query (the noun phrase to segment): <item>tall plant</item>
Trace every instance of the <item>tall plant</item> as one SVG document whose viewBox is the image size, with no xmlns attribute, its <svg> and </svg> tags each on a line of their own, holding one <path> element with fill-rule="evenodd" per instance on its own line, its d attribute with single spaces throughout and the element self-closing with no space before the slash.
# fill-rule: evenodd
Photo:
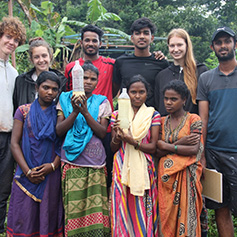
<svg viewBox="0 0 237 237">
<path fill-rule="evenodd" d="M 106 32 L 118 34 L 122 36 L 124 38 L 128 40 L 130 39 L 129 35 L 128 35 L 122 31 L 114 28 L 106 27 L 105 27 L 103 23 L 107 22 L 116 21 L 120 21 L 122 20 L 118 15 L 114 13 L 108 12 L 102 4 L 100 0 L 89 0 L 87 5 L 88 7 L 87 13 L 86 16 L 86 20 L 85 22 L 69 20 L 68 23 L 72 25 L 77 25 L 75 26 L 83 27 L 88 24 L 98 25 Z"/>
<path fill-rule="evenodd" d="M 54 12 L 54 4 L 50 1 L 45 1 L 41 2 L 41 7 L 39 8 L 32 4 L 29 0 L 22 2 L 22 0 L 17 0 L 23 9 L 24 7 L 24 12 L 28 19 L 30 31 L 29 29 L 28 34 L 28 38 L 40 37 L 44 38 L 54 49 L 54 58 L 58 57 L 60 60 L 58 61 L 64 62 L 68 56 L 70 50 L 66 45 L 61 43 L 61 38 L 66 35 L 75 34 L 74 30 L 67 24 L 67 17 L 61 17 L 59 13 Z M 24 53 L 28 51 L 30 45 L 26 44 L 17 48 L 16 53 Z M 25 3 L 28 1 L 28 4 Z"/>
<path fill-rule="evenodd" d="M 70 26 L 76 26 L 83 27 L 88 24 L 99 24 L 103 22 L 115 21 L 119 21 L 122 19 L 117 15 L 107 11 L 102 5 L 101 0 L 89 0 L 88 3 L 87 17 L 85 22 L 68 20 L 68 17 L 61 17 L 59 13 L 54 11 L 54 6 L 55 4 L 50 1 L 45 1 L 41 2 L 41 6 L 37 7 L 31 3 L 31 0 L 17 0 L 17 1 L 23 10 L 28 20 L 30 29 L 29 33 L 29 37 L 43 37 L 54 49 L 54 58 L 60 57 L 60 61 L 64 62 L 63 69 L 70 51 L 71 51 L 66 45 L 61 42 L 63 36 L 68 36 L 76 33 Z M 129 41 L 129 36 L 125 33 L 117 29 L 102 26 L 101 28 L 106 32 L 122 35 L 121 36 Z M 29 47 L 28 45 L 23 45 L 17 48 L 18 53 L 27 51 Z M 77 40 L 72 40 L 68 39 L 70 43 L 74 43 L 74 48 L 78 47 L 77 46 Z"/>
<path fill-rule="evenodd" d="M 129 41 L 130 39 L 129 35 L 122 31 L 117 29 L 104 26 L 105 21 L 106 22 L 116 21 L 120 21 L 122 20 L 117 14 L 109 12 L 104 8 L 100 0 L 89 0 L 87 4 L 88 8 L 86 16 L 86 22 L 69 20 L 68 23 L 69 24 L 76 26 L 83 27 L 87 25 L 88 24 L 98 25 L 102 28 L 105 33 L 109 33 L 119 35 L 123 38 Z M 78 42 L 77 41 L 74 45 L 73 52 L 69 61 L 71 60 L 75 51 L 75 50 L 78 46 Z M 109 40 L 107 36 L 105 39 L 105 42 L 107 45 Z"/>
</svg>

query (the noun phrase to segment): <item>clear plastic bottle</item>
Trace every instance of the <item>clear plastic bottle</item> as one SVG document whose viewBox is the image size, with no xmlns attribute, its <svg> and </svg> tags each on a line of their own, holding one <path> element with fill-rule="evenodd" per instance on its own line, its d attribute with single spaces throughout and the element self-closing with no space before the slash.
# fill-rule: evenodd
<svg viewBox="0 0 237 237">
<path fill-rule="evenodd" d="M 81 66 L 80 65 L 78 59 L 77 61 L 76 59 L 75 64 L 72 70 L 72 82 L 73 90 L 73 94 L 79 95 L 83 95 L 85 94 L 84 89 L 84 72 Z"/>
<path fill-rule="evenodd" d="M 120 120 L 120 127 L 123 129 L 128 129 L 130 124 L 129 123 L 129 117 L 131 105 L 130 98 L 128 94 L 127 93 L 127 89 L 123 87 L 122 92 L 118 98 L 118 120 Z"/>
</svg>

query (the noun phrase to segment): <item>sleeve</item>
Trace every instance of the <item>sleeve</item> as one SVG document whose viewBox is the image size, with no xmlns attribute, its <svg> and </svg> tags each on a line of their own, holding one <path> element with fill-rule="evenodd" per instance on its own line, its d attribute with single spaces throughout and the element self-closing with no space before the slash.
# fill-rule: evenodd
<svg viewBox="0 0 237 237">
<path fill-rule="evenodd" d="M 117 110 L 115 111 L 111 114 L 110 125 L 111 123 L 111 127 L 112 126 L 116 120 L 118 114 L 118 110 Z"/>
<path fill-rule="evenodd" d="M 208 69 L 206 65 L 204 64 L 203 64 L 198 68 L 198 72 L 197 79 L 199 79 L 200 75 L 204 72 L 208 71 Z"/>
<path fill-rule="evenodd" d="M 158 73 L 155 78 L 155 88 L 154 92 L 155 104 L 155 109 L 159 110 L 160 92 L 160 84 L 159 86 L 160 75 L 159 77 L 160 73 Z"/>
<path fill-rule="evenodd" d="M 168 60 L 164 59 L 162 60 L 163 64 L 163 69 L 167 68 L 169 65 L 169 64 Z"/>
<path fill-rule="evenodd" d="M 56 106 L 57 114 L 57 116 L 59 116 L 63 115 L 64 117 L 64 114 L 60 103 L 59 100 Z"/>
<path fill-rule="evenodd" d="M 121 67 L 118 59 L 117 59 L 114 64 L 113 73 L 113 83 L 118 84 L 116 85 L 121 85 L 122 81 L 120 70 Z"/>
<path fill-rule="evenodd" d="M 109 99 L 105 99 L 100 106 L 99 109 L 100 113 L 99 111 L 99 116 L 97 117 L 101 118 L 105 118 L 109 119 L 111 115 L 112 111 L 110 103 L 108 100 Z"/>
<path fill-rule="evenodd" d="M 24 118 L 23 111 L 22 107 L 24 106 L 20 106 L 20 108 L 19 106 L 15 113 L 14 118 L 15 119 L 20 121 L 24 123 Z"/>
<path fill-rule="evenodd" d="M 67 79 L 66 86 L 66 91 L 68 91 L 72 90 L 72 82 L 71 75 L 71 71 L 73 67 L 72 63 L 70 63 L 66 66 L 65 73 L 66 74 L 64 74 Z"/>
<path fill-rule="evenodd" d="M 156 110 L 153 115 L 152 120 L 151 126 L 160 126 L 161 124 L 161 116 L 160 115 Z"/>
<path fill-rule="evenodd" d="M 68 80 L 68 76 L 69 64 L 68 64 L 65 69 L 65 73 L 64 75 Z"/>
<path fill-rule="evenodd" d="M 196 114 L 191 114 L 190 124 L 191 122 L 190 128 L 190 132 L 193 133 L 197 133 L 201 134 L 202 132 L 202 122 L 200 117 Z"/>
<path fill-rule="evenodd" d="M 207 86 L 205 85 L 205 81 L 206 77 L 205 79 L 204 74 L 201 74 L 198 82 L 197 93 L 197 101 L 208 101 L 208 97 Z"/>
<path fill-rule="evenodd" d="M 17 91 L 17 89 L 18 85 L 17 87 L 18 76 L 15 81 L 14 91 L 13 94 L 13 102 L 14 112 L 17 110 L 18 106 Z"/>
</svg>

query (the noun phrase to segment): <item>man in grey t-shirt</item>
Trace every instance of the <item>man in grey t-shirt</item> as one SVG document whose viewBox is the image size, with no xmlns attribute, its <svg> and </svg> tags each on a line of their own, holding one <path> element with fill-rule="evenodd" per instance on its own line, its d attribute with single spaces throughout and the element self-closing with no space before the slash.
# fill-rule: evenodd
<svg viewBox="0 0 237 237">
<path fill-rule="evenodd" d="M 215 209 L 215 213 L 219 236 L 234 236 L 234 231 L 231 213 L 237 216 L 237 128 L 236 124 L 237 112 L 237 107 L 236 103 L 237 99 L 237 62 L 235 56 L 235 50 L 237 46 L 235 33 L 229 27 L 219 27 L 214 33 L 212 37 L 212 43 L 211 47 L 218 59 L 219 63 L 218 67 L 202 74 L 199 79 L 198 86 L 197 100 L 199 101 L 199 113 L 203 123 L 203 134 L 205 146 L 205 155 L 203 154 L 202 160 L 206 160 L 208 168 L 215 169 L 223 174 L 223 203 L 217 203 L 207 199 L 206 202 L 208 208 Z"/>
</svg>

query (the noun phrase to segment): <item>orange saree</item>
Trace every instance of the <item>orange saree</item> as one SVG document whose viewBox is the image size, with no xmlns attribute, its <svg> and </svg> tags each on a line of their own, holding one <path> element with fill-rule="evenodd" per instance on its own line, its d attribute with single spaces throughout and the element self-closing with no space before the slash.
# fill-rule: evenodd
<svg viewBox="0 0 237 237">
<path fill-rule="evenodd" d="M 201 236 L 200 216 L 202 208 L 202 199 L 201 195 L 202 187 L 200 180 L 202 172 L 202 167 L 200 161 L 203 146 L 201 142 L 197 156 L 183 156 L 176 154 L 168 154 L 160 159 L 158 167 L 158 186 L 159 208 L 159 226 L 160 236 Z M 183 137 L 191 134 L 192 133 L 201 133 L 202 125 L 199 115 L 187 113 L 179 126 L 172 131 L 169 125 L 169 116 L 163 117 L 162 120 L 162 140 L 168 143 L 173 143 Z"/>
</svg>

